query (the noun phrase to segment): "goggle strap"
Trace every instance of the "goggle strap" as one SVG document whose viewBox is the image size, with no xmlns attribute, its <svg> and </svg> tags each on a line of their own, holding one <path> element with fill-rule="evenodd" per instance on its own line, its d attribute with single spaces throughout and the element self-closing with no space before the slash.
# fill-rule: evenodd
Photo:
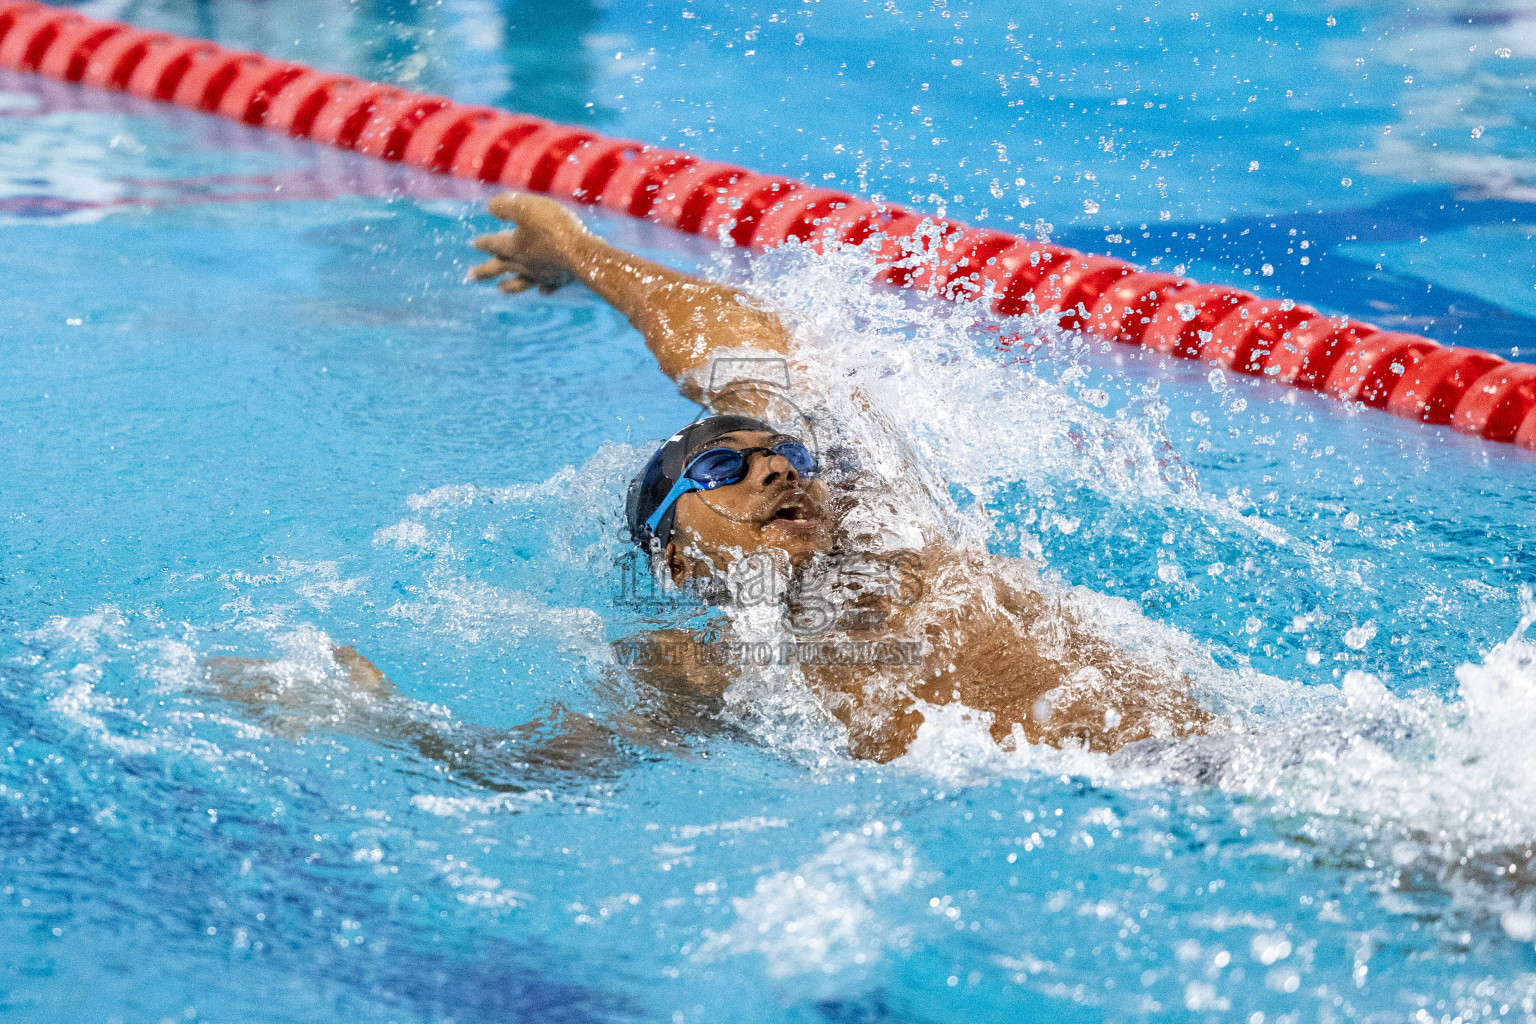
<svg viewBox="0 0 1536 1024">
<path fill-rule="evenodd" d="M 679 499 L 683 495 L 692 491 L 704 489 L 702 485 L 686 476 L 682 476 L 676 482 L 653 514 L 646 522 L 647 529 L 654 535 L 658 526 L 666 514 Z"/>
</svg>

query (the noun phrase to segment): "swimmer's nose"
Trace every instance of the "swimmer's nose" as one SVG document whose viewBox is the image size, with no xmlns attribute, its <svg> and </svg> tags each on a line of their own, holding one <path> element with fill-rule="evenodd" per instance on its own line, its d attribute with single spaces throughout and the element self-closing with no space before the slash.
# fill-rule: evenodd
<svg viewBox="0 0 1536 1024">
<path fill-rule="evenodd" d="M 783 481 L 792 482 L 799 480 L 799 475 L 793 466 L 785 456 L 772 452 L 758 452 L 753 457 L 753 475 L 758 477 L 757 482 L 761 488 Z"/>
</svg>

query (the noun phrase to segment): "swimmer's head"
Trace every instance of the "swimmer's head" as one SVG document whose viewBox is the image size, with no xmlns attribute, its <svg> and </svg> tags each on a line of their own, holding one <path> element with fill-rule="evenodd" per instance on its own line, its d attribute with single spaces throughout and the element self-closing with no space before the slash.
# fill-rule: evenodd
<svg viewBox="0 0 1536 1024">
<path fill-rule="evenodd" d="M 738 416 L 717 416 L 698 421 L 669 438 L 630 485 L 627 514 L 630 536 L 677 581 L 723 570 L 736 556 L 776 548 L 793 557 L 827 549 L 830 545 L 826 487 L 819 477 L 815 454 L 797 438 L 779 433 L 760 421 Z"/>
</svg>

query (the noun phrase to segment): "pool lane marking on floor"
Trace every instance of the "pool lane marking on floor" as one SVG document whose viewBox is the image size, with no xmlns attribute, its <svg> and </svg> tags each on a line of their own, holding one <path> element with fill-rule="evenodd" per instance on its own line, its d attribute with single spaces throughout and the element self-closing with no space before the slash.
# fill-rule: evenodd
<svg viewBox="0 0 1536 1024">
<path fill-rule="evenodd" d="M 163 32 L 148 31 L 28 0 L 0 0 L 0 66 L 161 101 L 416 168 L 595 205 L 731 244 L 763 250 L 793 239 L 812 245 L 869 242 L 887 282 L 954 299 L 985 298 L 997 314 L 1058 313 L 1061 324 L 1121 343 L 1202 361 L 1483 438 L 1536 449 L 1536 366 L 1318 311 L 1306 306 L 1137 267 L 1119 258 L 1089 254 L 774 176 L 524 115 L 468 105 Z"/>
</svg>

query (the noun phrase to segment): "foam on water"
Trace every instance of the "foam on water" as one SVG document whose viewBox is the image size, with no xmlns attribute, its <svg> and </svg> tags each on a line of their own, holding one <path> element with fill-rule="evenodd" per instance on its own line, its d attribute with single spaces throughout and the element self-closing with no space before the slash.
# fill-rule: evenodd
<svg viewBox="0 0 1536 1024">
<path fill-rule="evenodd" d="M 1233 794 L 1257 799 L 1270 815 L 1341 859 L 1371 858 L 1475 888 L 1473 899 L 1488 898 L 1491 889 L 1506 890 L 1527 907 L 1531 851 L 1536 842 L 1536 772 L 1529 737 L 1536 726 L 1536 647 L 1525 634 L 1536 613 L 1528 589 L 1522 595 L 1525 613 L 1518 631 L 1479 662 L 1458 667 L 1458 699 L 1448 702 L 1431 695 L 1395 696 L 1368 672 L 1347 673 L 1341 692 L 1233 721 L 1230 730 L 1188 740 L 1136 744 L 1114 755 L 1028 746 L 1002 750 L 988 735 L 989 716 L 955 706 L 924 709 L 927 721 L 903 763 L 950 785 L 985 785 L 1001 775 L 1028 777 L 1068 772 L 1128 790 L 1174 786 L 1214 786 Z"/>
<path fill-rule="evenodd" d="M 823 839 L 823 850 L 793 868 L 759 878 L 752 894 L 732 900 L 737 920 L 727 932 L 710 932 L 696 956 L 703 961 L 729 954 L 756 953 L 764 956 L 770 976 L 781 978 L 808 973 L 832 974 L 873 964 L 890 949 L 898 949 L 910 942 L 910 930 L 891 926 L 880 915 L 880 901 L 908 889 L 919 877 L 912 845 L 900 835 L 900 826 L 874 820 L 851 832 L 835 832 Z"/>
<path fill-rule="evenodd" d="M 424 579 L 420 599 L 398 602 L 386 609 L 386 614 L 404 624 L 462 638 L 466 643 L 478 644 L 491 635 L 514 640 L 536 633 L 555 636 L 568 646 L 601 661 L 608 659 L 608 649 L 602 641 L 601 618 L 592 609 L 552 607 L 518 592 L 507 593 L 492 585 L 452 573 L 434 572 Z"/>
</svg>

